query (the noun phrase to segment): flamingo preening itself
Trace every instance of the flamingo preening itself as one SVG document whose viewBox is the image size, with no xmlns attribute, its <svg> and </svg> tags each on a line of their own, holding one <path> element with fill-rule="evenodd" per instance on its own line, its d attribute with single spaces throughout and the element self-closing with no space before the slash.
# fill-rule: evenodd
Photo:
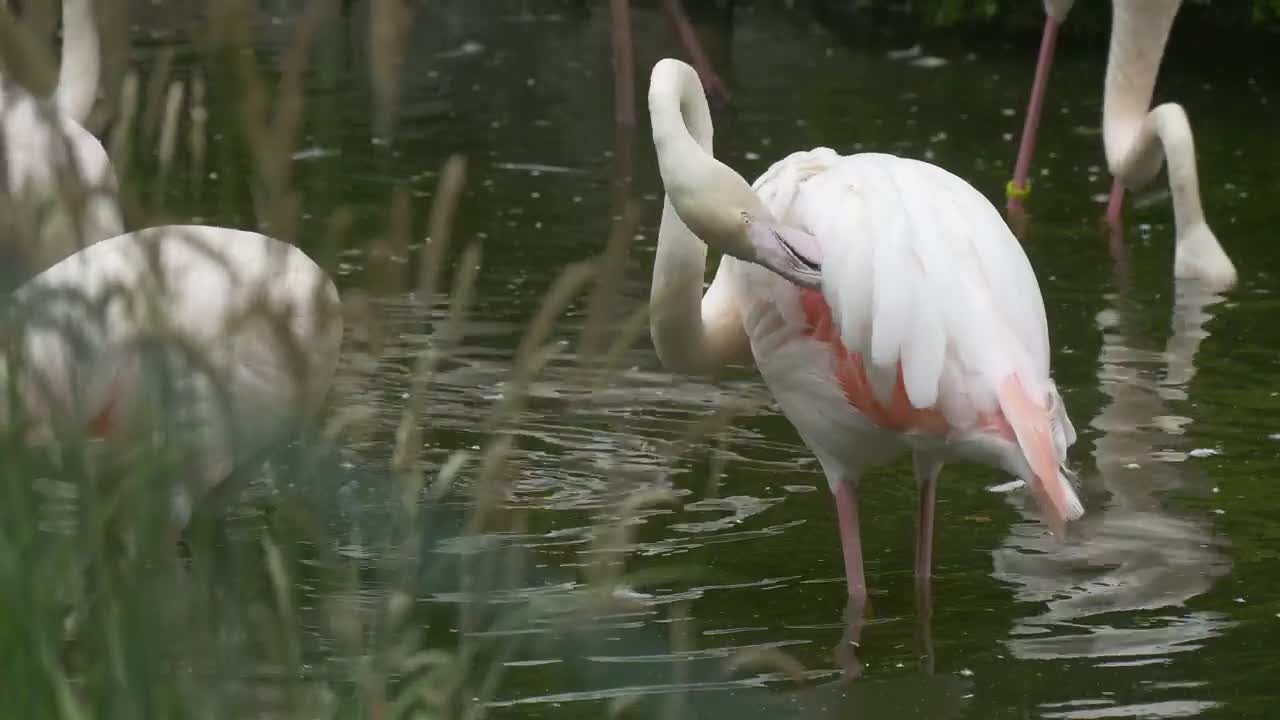
<svg viewBox="0 0 1280 720">
<path fill-rule="evenodd" d="M 666 58 L 653 67 L 648 97 L 654 144 L 665 193 L 650 296 L 651 336 L 660 359 L 671 371 L 710 373 L 735 360 L 753 360 L 781 409 L 819 461 L 835 498 L 849 597 L 861 605 L 866 596 L 858 501 L 859 482 L 868 469 L 910 453 L 920 494 L 915 576 L 919 582 L 930 578 L 936 483 L 943 463 L 972 459 L 1024 479 L 1050 526 L 1058 532 L 1084 512 L 1064 463 L 1076 434 L 1050 374 L 1050 344 L 1041 292 L 1028 258 L 994 206 L 967 182 L 932 164 L 874 152 L 843 156 L 827 148 L 796 152 L 773 164 L 753 185 L 713 157 L 711 114 L 696 71 L 684 63 Z M 724 254 L 711 285 L 702 292 L 708 247 Z"/>
</svg>

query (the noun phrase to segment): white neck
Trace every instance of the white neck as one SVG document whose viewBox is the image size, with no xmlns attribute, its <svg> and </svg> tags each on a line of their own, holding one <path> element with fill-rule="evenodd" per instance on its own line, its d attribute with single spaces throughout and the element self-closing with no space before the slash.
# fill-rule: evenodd
<svg viewBox="0 0 1280 720">
<path fill-rule="evenodd" d="M 1103 133 L 1108 161 L 1114 168 L 1128 151 L 1147 114 L 1168 36 L 1181 0 L 1122 0 L 1113 3 L 1112 27 L 1103 101 Z"/>
<path fill-rule="evenodd" d="M 84 124 L 93 108 L 97 96 L 100 70 L 100 47 L 92 0 L 63 0 L 63 38 L 61 48 L 61 60 L 58 83 L 55 93 L 55 102 L 60 110 L 78 123 Z"/>
<path fill-rule="evenodd" d="M 681 192 L 704 176 L 707 163 L 718 165 L 712 155 L 713 128 L 708 105 L 696 75 L 682 64 L 664 60 L 655 67 L 649 91 L 649 105 L 654 140 L 666 190 L 654 264 L 650 303 L 650 331 L 657 355 L 668 369 L 685 373 L 708 373 L 743 357 L 748 349 L 730 273 L 726 272 L 723 264 L 705 298 L 702 293 L 708 246 L 692 233 L 677 213 L 670 193 Z"/>
<path fill-rule="evenodd" d="M 1141 187 L 1157 174 L 1166 157 L 1176 223 L 1179 231 L 1203 222 L 1203 211 L 1199 195 L 1193 136 L 1184 111 L 1178 104 L 1166 103 L 1148 112 L 1160 64 L 1171 28 L 1182 0 L 1117 0 L 1113 5 L 1113 22 L 1103 104 L 1103 132 L 1108 165 L 1113 175 L 1129 188 Z"/>
</svg>

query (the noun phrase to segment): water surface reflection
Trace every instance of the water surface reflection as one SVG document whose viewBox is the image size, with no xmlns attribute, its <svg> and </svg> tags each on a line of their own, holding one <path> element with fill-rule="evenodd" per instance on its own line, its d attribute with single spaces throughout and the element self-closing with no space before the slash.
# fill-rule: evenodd
<svg viewBox="0 0 1280 720">
<path fill-rule="evenodd" d="M 1032 517 L 1014 527 L 1002 546 L 993 553 L 994 577 L 1013 586 L 1017 600 L 1044 606 L 1042 613 L 1017 619 L 1006 643 L 1014 657 L 1024 660 L 1090 659 L 1100 691 L 1090 697 L 1045 703 L 1046 717 L 1186 717 L 1216 704 L 1185 698 L 1186 685 L 1146 683 L 1126 673 L 1106 674 L 1110 669 L 1168 663 L 1174 654 L 1194 651 L 1235 624 L 1223 613 L 1191 609 L 1187 604 L 1231 571 L 1227 539 L 1215 531 L 1210 517 L 1172 506 L 1170 496 L 1202 496 L 1217 492 L 1212 481 L 1180 445 L 1191 419 L 1176 414 L 1176 402 L 1185 400 L 1211 306 L 1224 300 L 1188 282 L 1177 282 L 1170 333 L 1163 351 L 1147 350 L 1148 341 L 1142 328 L 1147 312 L 1130 291 L 1122 273 L 1120 288 L 1108 297 L 1108 306 L 1096 317 L 1103 339 L 1098 368 L 1098 387 L 1109 400 L 1089 425 L 1100 433 L 1094 442 L 1095 471 L 1081 477 L 1091 511 L 1072 528 L 1069 542 L 1063 545 L 1043 532 Z"/>
</svg>

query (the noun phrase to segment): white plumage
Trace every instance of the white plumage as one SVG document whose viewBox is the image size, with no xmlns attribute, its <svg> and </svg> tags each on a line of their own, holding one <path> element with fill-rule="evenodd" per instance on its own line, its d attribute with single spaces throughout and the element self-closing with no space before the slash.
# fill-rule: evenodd
<svg viewBox="0 0 1280 720">
<path fill-rule="evenodd" d="M 1104 88 L 1102 120 L 1104 147 L 1109 170 L 1115 177 L 1106 215 L 1113 226 L 1120 223 L 1124 189 L 1138 189 L 1151 181 L 1166 162 L 1175 223 L 1174 277 L 1196 280 L 1211 290 L 1224 290 L 1236 285 L 1238 272 L 1207 223 L 1201 201 L 1192 130 L 1184 108 L 1170 101 L 1151 108 L 1155 83 L 1169 34 L 1183 0 L 1113 0 L 1111 32 Z M 1059 28 L 1075 0 L 1045 0 L 1046 21 L 1023 133 L 1015 165 L 1014 177 L 1008 188 L 1010 211 L 1021 210 L 1022 193 L 1029 192 L 1028 176 Z"/>
<path fill-rule="evenodd" d="M 704 369 L 731 358 L 739 339 L 726 331 L 731 313 L 739 322 L 760 372 L 783 411 L 821 463 L 837 502 L 850 596 L 866 599 L 855 487 L 866 469 L 911 451 L 922 496 L 916 574 L 930 575 L 934 486 L 942 462 L 974 459 L 1026 479 L 1048 520 L 1055 528 L 1084 512 L 1065 470 L 1066 451 L 1076 437 L 1049 372 L 1049 342 L 1043 301 L 1030 262 L 994 207 L 965 181 L 932 164 L 876 153 L 842 156 L 827 148 L 794 153 L 773 165 L 751 186 L 712 156 L 709 114 L 695 72 L 679 61 L 663 60 L 654 69 L 648 95 L 655 142 L 667 200 L 655 263 L 651 323 L 655 344 L 682 369 Z M 703 242 L 727 254 L 699 308 L 700 268 L 688 264 L 705 253 Z"/>
<path fill-rule="evenodd" d="M 5 260 L 19 284 L 81 248 L 124 232 L 123 215 L 118 198 L 117 180 L 106 151 L 96 137 L 83 126 L 96 100 L 99 74 L 99 45 L 91 0 L 63 0 L 64 39 L 58 85 L 52 97 L 38 97 L 7 77 L 0 85 L 0 130 L 3 134 L 6 191 L 12 202 L 5 211 L 9 219 L 0 247 L 9 256 Z M 81 208 L 73 196 L 83 192 L 84 204 Z"/>
<path fill-rule="evenodd" d="M 166 428 L 182 428 L 175 436 L 185 440 L 183 481 L 173 489 L 174 523 L 184 525 L 193 500 L 317 411 L 332 384 L 342 333 L 337 291 L 328 275 L 298 248 L 256 233 L 209 226 L 161 226 L 109 238 L 68 257 L 16 291 L 11 308 L 10 342 L 18 349 L 0 368 L 19 388 L 29 442 L 57 441 L 88 428 L 103 439 L 109 454 L 128 454 Z M 0 423 L 14 421 L 6 401 L 0 401 Z"/>
<path fill-rule="evenodd" d="M 881 405 L 892 404 L 901 362 L 905 393 L 914 409 L 938 408 L 955 432 L 967 432 L 981 415 L 998 412 L 1000 382 L 1011 373 L 1017 373 L 1033 396 L 1058 405 L 1057 392 L 1049 376 L 1048 332 L 1043 305 L 1034 273 L 1023 251 L 993 206 L 966 182 L 931 164 L 874 153 L 843 157 L 826 147 L 787 156 L 764 173 L 753 187 L 778 221 L 809 231 L 823 247 L 822 294 L 846 351 L 861 354 L 871 392 Z M 813 364 L 801 358 L 772 361 L 782 339 L 767 336 L 772 332 L 786 333 L 786 342 L 813 342 L 828 354 L 827 344 L 807 338 L 797 287 L 757 264 L 729 261 L 727 266 L 750 298 L 745 328 L 767 382 L 789 384 L 782 374 L 815 372 Z M 855 451 L 842 459 L 846 469 L 863 464 Z M 840 392 L 839 383 L 831 379 L 822 392 Z M 910 436 L 894 442 L 903 451 L 911 448 Z M 853 438 L 844 438 L 840 446 L 858 445 Z M 799 425 L 810 425 L 804 419 L 788 414 Z M 834 448 L 822 448 L 828 454 L 847 454 Z M 806 404 L 800 403 L 795 415 L 803 416 Z"/>
</svg>

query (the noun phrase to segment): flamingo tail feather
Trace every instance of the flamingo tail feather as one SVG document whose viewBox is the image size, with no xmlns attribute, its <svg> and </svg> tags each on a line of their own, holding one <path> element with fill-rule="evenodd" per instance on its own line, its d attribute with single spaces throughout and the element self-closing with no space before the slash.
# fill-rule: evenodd
<svg viewBox="0 0 1280 720">
<path fill-rule="evenodd" d="M 1013 429 L 1018 444 L 1032 472 L 1029 484 L 1041 512 L 1055 533 L 1061 536 L 1067 522 L 1081 517 L 1084 513 L 1082 504 L 1062 464 L 1063 459 L 1056 450 L 1050 410 L 1035 402 L 1016 373 L 1007 376 L 1001 385 L 998 396 L 1001 410 Z"/>
</svg>

